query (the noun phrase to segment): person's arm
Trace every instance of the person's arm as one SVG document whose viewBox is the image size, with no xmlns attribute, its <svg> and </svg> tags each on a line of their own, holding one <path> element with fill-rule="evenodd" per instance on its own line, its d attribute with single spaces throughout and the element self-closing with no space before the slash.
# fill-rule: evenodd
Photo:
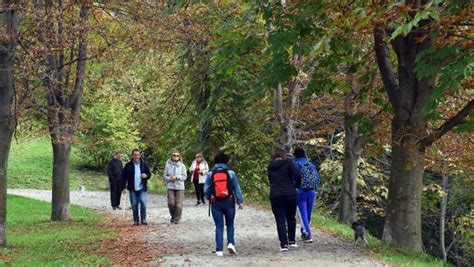
<svg viewBox="0 0 474 267">
<path fill-rule="evenodd" d="M 124 186 L 124 190 L 126 187 L 127 189 L 128 181 L 126 173 L 127 165 L 129 164 L 126 164 L 122 171 L 122 179 L 124 182 L 123 181 Z"/>
<path fill-rule="evenodd" d="M 292 174 L 295 179 L 295 187 L 298 188 L 301 186 L 301 174 L 299 170 L 295 167 L 295 163 L 291 162 L 289 162 L 290 170 Z"/>
<path fill-rule="evenodd" d="M 196 165 L 196 160 L 194 160 L 191 165 L 189 169 L 189 172 L 192 173 L 194 172 Z"/>
<path fill-rule="evenodd" d="M 152 175 L 151 174 L 149 167 L 148 168 L 147 164 L 143 163 L 144 168 L 143 172 L 144 172 L 146 176 L 147 177 L 141 179 L 147 180 L 150 179 Z"/>
<path fill-rule="evenodd" d="M 112 179 L 113 177 L 113 173 L 111 161 L 108 161 L 107 165 L 106 166 L 106 171 L 109 178 Z"/>
<path fill-rule="evenodd" d="M 211 174 L 210 171 L 207 175 L 204 186 L 204 193 L 207 197 L 209 200 L 212 196 L 211 183 Z"/>
<path fill-rule="evenodd" d="M 186 168 L 184 164 L 181 164 L 180 170 L 180 174 L 177 175 L 177 179 L 180 181 L 185 181 L 187 179 L 187 175 Z"/>
<path fill-rule="evenodd" d="M 234 194 L 236 198 L 236 201 L 240 208 L 242 208 L 243 200 L 244 202 L 242 191 L 241 193 L 240 185 L 239 185 L 237 177 L 233 171 L 229 171 L 231 176 L 233 189 Z"/>
<path fill-rule="evenodd" d="M 206 175 L 209 171 L 209 167 L 207 163 L 208 162 L 204 162 L 203 166 L 205 167 L 201 170 L 202 175 Z"/>
<path fill-rule="evenodd" d="M 163 178 L 164 176 L 164 181 L 167 183 L 171 181 L 171 175 L 169 173 L 169 168 L 167 163 L 165 166 L 164 174 Z"/>
</svg>

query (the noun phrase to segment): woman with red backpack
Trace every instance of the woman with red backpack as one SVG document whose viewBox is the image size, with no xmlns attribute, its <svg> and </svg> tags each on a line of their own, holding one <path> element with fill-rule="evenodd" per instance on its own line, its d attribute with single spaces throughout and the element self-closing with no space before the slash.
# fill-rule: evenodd
<svg viewBox="0 0 474 267">
<path fill-rule="evenodd" d="M 223 256 L 223 250 L 224 244 L 223 240 L 224 222 L 227 230 L 227 248 L 230 254 L 235 254 L 234 226 L 235 210 L 235 204 L 237 204 L 241 210 L 243 207 L 243 196 L 236 175 L 227 165 L 229 159 L 224 153 L 220 152 L 215 156 L 214 161 L 215 165 L 213 168 L 207 175 L 204 187 L 204 192 L 209 200 L 213 218 L 216 227 L 215 231 L 216 249 L 216 256 Z"/>
</svg>

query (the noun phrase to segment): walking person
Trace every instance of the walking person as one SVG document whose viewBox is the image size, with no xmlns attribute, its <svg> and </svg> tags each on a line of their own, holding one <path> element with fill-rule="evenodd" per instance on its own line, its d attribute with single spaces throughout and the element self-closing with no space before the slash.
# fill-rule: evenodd
<svg viewBox="0 0 474 267">
<path fill-rule="evenodd" d="M 236 211 L 235 208 L 236 202 L 241 210 L 243 207 L 243 196 L 236 175 L 227 165 L 229 158 L 222 152 L 216 155 L 214 159 L 215 166 L 213 168 L 207 175 L 204 187 L 204 192 L 208 198 L 210 203 L 213 218 L 215 225 L 215 231 L 216 253 L 217 256 L 223 256 L 224 240 L 223 234 L 224 232 L 224 223 L 227 231 L 227 248 L 230 254 L 236 254 L 234 234 L 234 220 Z"/>
<path fill-rule="evenodd" d="M 204 205 L 205 205 L 204 190 L 204 184 L 206 179 L 206 175 L 209 170 L 209 168 L 208 164 L 204 158 L 202 154 L 198 153 L 197 155 L 196 153 L 195 159 L 192 163 L 189 170 L 192 176 L 196 194 L 197 202 L 195 206 Z"/>
<path fill-rule="evenodd" d="M 123 176 L 130 194 L 130 200 L 133 212 L 133 221 L 135 226 L 139 226 L 139 217 L 142 225 L 147 225 L 146 201 L 147 197 L 147 182 L 151 177 L 151 173 L 149 168 L 146 163 L 142 161 L 141 156 L 141 151 L 138 149 L 134 149 L 132 152 L 132 159 L 125 166 L 123 172 Z"/>
<path fill-rule="evenodd" d="M 124 181 L 122 175 L 123 165 L 121 159 L 121 151 L 116 151 L 112 159 L 108 161 L 106 168 L 109 180 L 109 185 L 111 202 L 112 210 L 121 209 L 120 205 L 121 193 L 124 188 Z"/>
<path fill-rule="evenodd" d="M 300 187 L 301 179 L 301 175 L 290 160 L 287 159 L 286 151 L 281 148 L 275 148 L 272 154 L 272 160 L 267 168 L 270 185 L 270 200 L 272 209 L 276 222 L 277 230 L 280 243 L 280 251 L 284 252 L 289 250 L 287 248 L 296 248 L 298 247 L 295 240 L 296 224 L 296 219 L 295 219 L 297 203 L 296 188 Z"/>
<path fill-rule="evenodd" d="M 167 198 L 168 206 L 171 217 L 170 223 L 178 224 L 181 219 L 184 197 L 185 199 L 185 181 L 187 178 L 186 167 L 182 162 L 181 155 L 176 151 L 171 154 L 170 159 L 166 162 L 164 174 L 164 180 L 167 186 Z"/>
<path fill-rule="evenodd" d="M 300 217 L 301 229 L 301 235 L 302 239 L 305 243 L 309 243 L 313 242 L 311 228 L 311 219 L 313 206 L 316 198 L 316 194 L 320 183 L 320 177 L 315 165 L 308 161 L 306 155 L 305 150 L 298 146 L 294 151 L 294 165 L 301 174 L 301 186 L 297 190 L 297 203 Z"/>
</svg>

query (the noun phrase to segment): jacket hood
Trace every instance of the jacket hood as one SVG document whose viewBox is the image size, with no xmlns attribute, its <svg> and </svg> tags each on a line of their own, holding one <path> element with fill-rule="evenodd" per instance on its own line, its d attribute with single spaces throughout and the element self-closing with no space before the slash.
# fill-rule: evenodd
<svg viewBox="0 0 474 267">
<path fill-rule="evenodd" d="M 276 170 L 282 167 L 287 161 L 287 160 L 282 159 L 278 159 L 273 161 L 269 164 L 268 169 L 271 170 Z"/>
</svg>

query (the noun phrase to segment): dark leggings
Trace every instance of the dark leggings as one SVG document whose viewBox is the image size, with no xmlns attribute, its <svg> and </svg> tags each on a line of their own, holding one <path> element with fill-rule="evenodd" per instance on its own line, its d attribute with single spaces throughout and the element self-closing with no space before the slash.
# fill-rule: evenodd
<svg viewBox="0 0 474 267">
<path fill-rule="evenodd" d="M 195 186 L 196 198 L 198 202 L 200 202 L 205 203 L 204 194 L 204 184 L 200 184 L 199 181 L 200 180 L 193 180 L 194 186 Z"/>
<path fill-rule="evenodd" d="M 295 217 L 297 204 L 296 194 L 293 196 L 288 196 L 276 197 L 271 199 L 271 205 L 273 213 L 275 217 L 277 228 L 278 235 L 280 242 L 280 246 L 287 246 L 289 242 L 295 242 L 296 221 Z"/>
</svg>

